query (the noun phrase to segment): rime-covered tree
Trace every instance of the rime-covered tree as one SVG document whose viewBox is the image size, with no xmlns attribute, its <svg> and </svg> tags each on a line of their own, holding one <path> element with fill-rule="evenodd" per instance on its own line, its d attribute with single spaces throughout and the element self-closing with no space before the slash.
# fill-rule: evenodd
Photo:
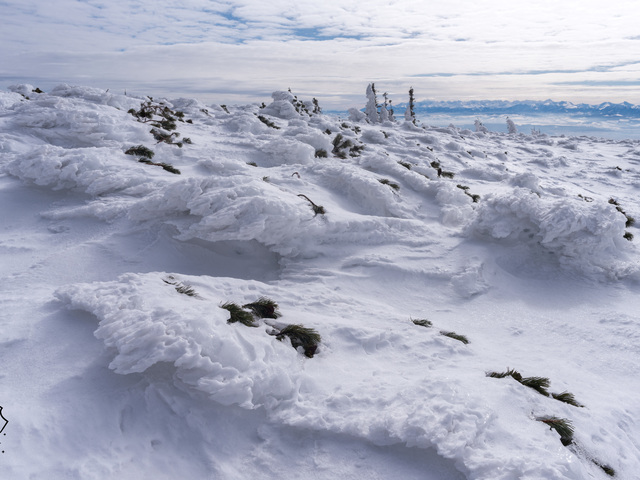
<svg viewBox="0 0 640 480">
<path fill-rule="evenodd" d="M 416 124 L 415 111 L 415 105 L 414 90 L 412 86 L 409 91 L 409 103 L 407 108 L 405 111 L 405 120 L 411 122 L 415 125 Z"/>
<path fill-rule="evenodd" d="M 476 119 L 474 123 L 475 123 L 475 131 L 477 132 L 488 133 L 488 130 L 479 119 Z"/>
<path fill-rule="evenodd" d="M 367 103 L 365 109 L 365 113 L 369 121 L 373 123 L 380 123 L 380 118 L 377 107 L 378 107 L 377 100 L 376 92 L 374 83 L 370 83 L 367 88 L 366 93 L 367 99 Z"/>
<path fill-rule="evenodd" d="M 509 135 L 510 134 L 515 134 L 517 133 L 517 129 L 515 124 L 508 116 L 506 120 L 506 122 Z"/>
<path fill-rule="evenodd" d="M 383 94 L 384 102 L 380 107 L 380 118 L 381 122 L 392 121 L 393 109 L 390 110 L 390 105 L 391 101 L 388 98 L 388 93 L 386 92 Z"/>
</svg>

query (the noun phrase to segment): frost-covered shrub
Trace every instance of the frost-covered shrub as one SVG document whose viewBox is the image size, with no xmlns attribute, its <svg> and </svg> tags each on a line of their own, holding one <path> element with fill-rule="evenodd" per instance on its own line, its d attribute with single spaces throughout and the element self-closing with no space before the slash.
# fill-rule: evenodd
<svg viewBox="0 0 640 480">
<path fill-rule="evenodd" d="M 261 109 L 262 113 L 284 119 L 290 120 L 302 117 L 308 118 L 314 114 L 318 114 L 322 111 L 316 98 L 311 101 L 305 101 L 299 100 L 297 96 L 292 93 L 290 89 L 287 91 L 277 91 L 272 93 L 273 102 Z"/>
<path fill-rule="evenodd" d="M 300 114 L 296 109 L 294 105 L 294 95 L 288 91 L 277 91 L 272 93 L 273 102 L 261 109 L 261 113 L 284 119 L 292 119 L 299 118 Z"/>
<path fill-rule="evenodd" d="M 356 157 L 360 155 L 360 153 L 364 148 L 363 144 L 356 143 L 350 139 L 344 137 L 340 132 L 334 138 L 332 142 L 333 147 L 332 149 L 332 153 L 339 158 L 346 159 L 347 156 Z"/>
<path fill-rule="evenodd" d="M 511 134 L 516 134 L 517 132 L 517 128 L 515 124 L 511 119 L 507 117 L 506 121 L 508 133 Z"/>
</svg>

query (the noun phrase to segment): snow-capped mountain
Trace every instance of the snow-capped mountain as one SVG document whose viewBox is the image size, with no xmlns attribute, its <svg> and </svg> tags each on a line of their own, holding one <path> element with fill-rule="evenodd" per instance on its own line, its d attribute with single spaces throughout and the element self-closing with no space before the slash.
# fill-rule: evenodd
<svg viewBox="0 0 640 480">
<path fill-rule="evenodd" d="M 640 118 L 640 106 L 625 102 L 616 104 L 607 102 L 596 105 L 591 105 L 582 103 L 578 104 L 563 101 L 557 102 L 551 100 L 539 101 L 502 101 L 498 100 L 468 101 L 445 101 L 426 100 L 415 102 L 415 114 L 426 114 L 441 113 L 455 115 L 471 115 L 475 114 L 498 115 L 534 115 L 567 114 L 583 116 L 604 117 L 615 117 L 622 116 L 630 118 Z M 400 103 L 396 106 L 400 109 L 406 108 L 406 103 Z"/>
</svg>

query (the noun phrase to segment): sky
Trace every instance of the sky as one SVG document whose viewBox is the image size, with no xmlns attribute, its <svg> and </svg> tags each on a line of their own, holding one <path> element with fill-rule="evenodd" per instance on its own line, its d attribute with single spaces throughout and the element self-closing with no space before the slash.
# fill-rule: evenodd
<svg viewBox="0 0 640 480">
<path fill-rule="evenodd" d="M 407 102 L 409 88 L 414 87 L 416 99 L 459 100 L 546 100 L 598 103 L 602 101 L 640 103 L 640 31 L 637 26 L 638 8 L 637 0 L 581 1 L 462 0 L 454 1 L 397 0 L 369 0 L 365 2 L 345 0 L 179 0 L 0 0 L 0 89 L 16 83 L 29 83 L 45 90 L 61 83 L 92 86 L 112 91 L 169 97 L 194 97 L 208 103 L 242 104 L 269 101 L 272 91 L 290 89 L 303 99 L 317 98 L 324 109 L 344 109 L 364 106 L 367 83 L 375 82 L 378 92 L 387 92 L 394 103 Z"/>
</svg>

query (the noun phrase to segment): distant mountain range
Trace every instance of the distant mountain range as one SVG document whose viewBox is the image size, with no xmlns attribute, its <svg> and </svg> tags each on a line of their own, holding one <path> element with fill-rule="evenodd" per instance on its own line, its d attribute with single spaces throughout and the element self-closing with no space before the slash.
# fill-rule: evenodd
<svg viewBox="0 0 640 480">
<path fill-rule="evenodd" d="M 613 117 L 627 117 L 640 118 L 640 105 L 636 105 L 626 102 L 616 104 L 607 102 L 596 105 L 591 105 L 582 103 L 578 104 L 564 101 L 556 102 L 551 100 L 539 101 L 508 101 L 492 100 L 470 101 L 444 101 L 426 100 L 415 103 L 414 110 L 417 115 L 434 114 L 434 113 L 456 115 L 478 115 L 482 114 L 491 115 L 509 114 L 516 115 L 535 115 L 566 114 L 584 116 Z M 397 116 L 406 109 L 407 103 L 402 103 L 393 106 Z"/>
</svg>

